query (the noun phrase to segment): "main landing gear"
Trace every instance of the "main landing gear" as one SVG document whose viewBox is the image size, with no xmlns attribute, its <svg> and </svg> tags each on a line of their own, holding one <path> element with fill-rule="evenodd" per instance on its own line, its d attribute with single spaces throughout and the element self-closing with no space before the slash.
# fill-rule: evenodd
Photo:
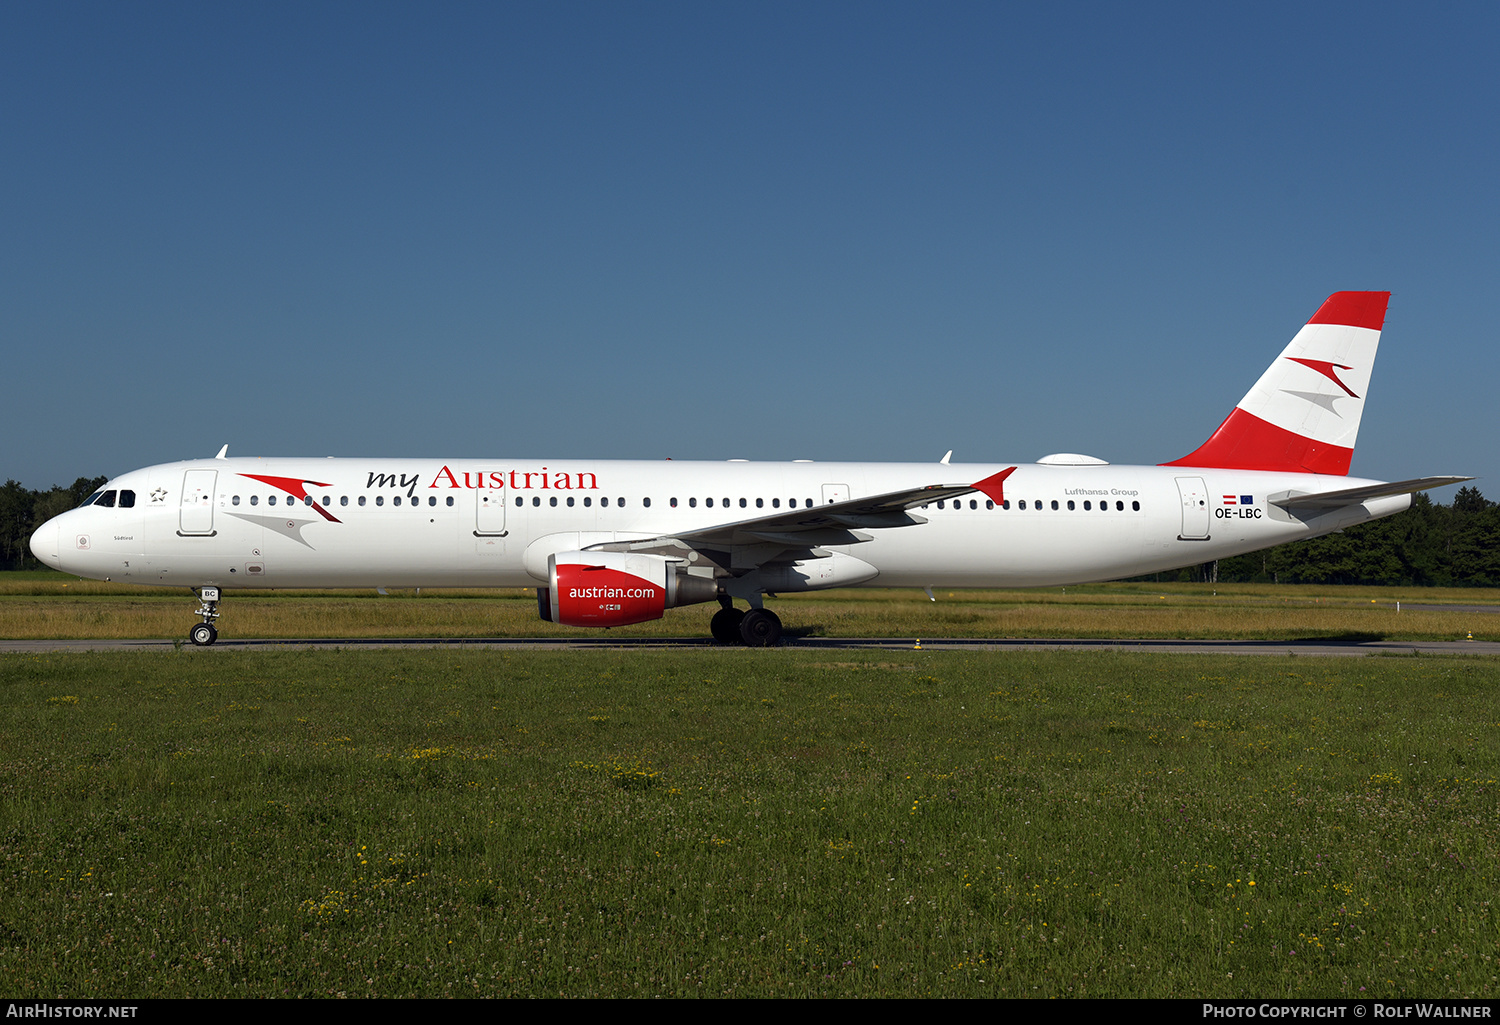
<svg viewBox="0 0 1500 1025">
<path fill-rule="evenodd" d="M 198 590 L 199 607 L 194 613 L 202 617 L 202 621 L 191 629 L 189 639 L 195 646 L 208 646 L 213 644 L 217 638 L 217 631 L 214 623 L 220 615 L 217 608 L 220 598 L 220 588 L 206 586 Z"/>
<path fill-rule="evenodd" d="M 710 627 L 713 638 L 721 644 L 741 644 L 751 647 L 770 647 L 777 645 L 782 633 L 782 625 L 775 613 L 763 608 L 755 608 L 745 611 L 734 608 L 727 599 L 720 598 L 722 609 L 712 617 Z"/>
<path fill-rule="evenodd" d="M 740 636 L 745 645 L 751 647 L 771 647 L 777 644 L 782 634 L 782 625 L 775 613 L 766 608 L 747 610 L 740 624 Z"/>
<path fill-rule="evenodd" d="M 736 644 L 741 643 L 740 626 L 745 614 L 742 610 L 737 609 L 730 605 L 726 605 L 712 617 L 710 624 L 711 633 L 715 641 L 724 644 Z"/>
</svg>

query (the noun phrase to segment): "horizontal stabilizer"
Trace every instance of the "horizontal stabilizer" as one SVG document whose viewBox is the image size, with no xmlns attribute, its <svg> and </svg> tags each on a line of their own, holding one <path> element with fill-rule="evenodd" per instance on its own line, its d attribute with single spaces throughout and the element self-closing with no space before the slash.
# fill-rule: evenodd
<svg viewBox="0 0 1500 1025">
<path fill-rule="evenodd" d="M 1471 477 L 1453 476 L 1434 476 L 1336 491 L 1306 494 L 1289 492 L 1282 495 L 1271 496 L 1268 500 L 1271 504 L 1287 509 L 1328 510 L 1361 503 L 1367 500 L 1420 492 L 1475 479 Z"/>
</svg>

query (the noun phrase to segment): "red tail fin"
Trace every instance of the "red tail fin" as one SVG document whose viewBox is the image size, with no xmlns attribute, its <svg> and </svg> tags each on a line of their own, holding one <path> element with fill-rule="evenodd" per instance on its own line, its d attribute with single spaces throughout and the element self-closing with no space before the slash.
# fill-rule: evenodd
<svg viewBox="0 0 1500 1025">
<path fill-rule="evenodd" d="M 1162 465 L 1300 472 L 1347 475 L 1390 292 L 1340 292 L 1330 296 L 1214 433 L 1194 453 Z"/>
</svg>

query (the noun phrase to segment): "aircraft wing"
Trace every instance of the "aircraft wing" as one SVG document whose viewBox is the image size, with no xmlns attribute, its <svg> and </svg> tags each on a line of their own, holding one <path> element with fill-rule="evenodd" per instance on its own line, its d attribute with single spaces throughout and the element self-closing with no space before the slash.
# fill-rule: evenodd
<svg viewBox="0 0 1500 1025">
<path fill-rule="evenodd" d="M 672 550 L 728 553 L 733 570 L 748 570 L 791 551 L 809 550 L 828 545 L 850 545 L 872 540 L 861 528 L 886 528 L 919 525 L 928 521 L 909 510 L 931 503 L 981 491 L 998 503 L 1003 501 L 1003 482 L 1017 468 L 1013 466 L 972 484 L 934 484 L 808 508 L 790 509 L 765 516 L 729 522 L 644 541 L 605 543 L 588 550 L 624 550 L 672 555 Z"/>
<path fill-rule="evenodd" d="M 1359 503 L 1371 499 L 1414 493 L 1475 479 L 1471 477 L 1453 476 L 1434 476 L 1336 491 L 1306 494 L 1291 492 L 1268 497 L 1269 502 L 1285 509 L 1314 511 L 1329 510 Z"/>
</svg>

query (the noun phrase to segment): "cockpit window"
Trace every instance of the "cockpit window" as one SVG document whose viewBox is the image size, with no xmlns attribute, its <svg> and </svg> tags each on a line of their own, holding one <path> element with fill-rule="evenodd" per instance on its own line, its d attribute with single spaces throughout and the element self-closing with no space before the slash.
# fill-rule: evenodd
<svg viewBox="0 0 1500 1025">
<path fill-rule="evenodd" d="M 108 490 L 102 494 L 96 504 L 103 507 L 114 507 L 116 503 L 117 490 Z"/>
<path fill-rule="evenodd" d="M 133 508 L 135 504 L 135 492 L 132 490 L 120 490 L 118 505 L 122 508 Z"/>
<path fill-rule="evenodd" d="M 97 492 L 91 495 L 81 504 L 80 508 L 94 504 L 101 496 L 102 492 Z"/>
</svg>

